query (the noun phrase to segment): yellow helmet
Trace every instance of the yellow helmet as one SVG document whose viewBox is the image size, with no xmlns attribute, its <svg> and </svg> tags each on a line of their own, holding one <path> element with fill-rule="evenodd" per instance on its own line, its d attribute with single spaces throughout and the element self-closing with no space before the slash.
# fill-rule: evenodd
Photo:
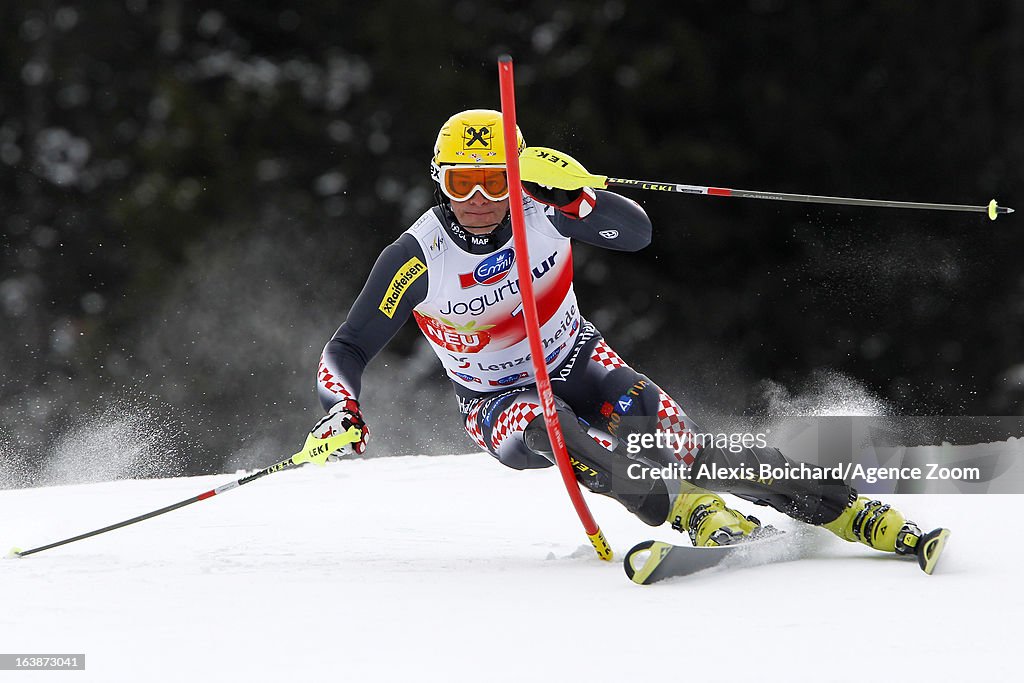
<svg viewBox="0 0 1024 683">
<path fill-rule="evenodd" d="M 501 113 L 493 110 L 475 109 L 461 112 L 450 117 L 441 128 L 436 139 L 432 166 L 439 166 L 447 164 L 485 165 L 493 164 L 506 164 L 506 154 Z M 518 153 L 526 147 L 522 135 L 517 125 L 516 133 Z"/>
</svg>

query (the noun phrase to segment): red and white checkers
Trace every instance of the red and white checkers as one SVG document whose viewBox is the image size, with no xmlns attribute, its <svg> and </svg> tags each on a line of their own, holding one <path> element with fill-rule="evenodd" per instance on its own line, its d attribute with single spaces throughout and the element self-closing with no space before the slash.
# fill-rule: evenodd
<svg viewBox="0 0 1024 683">
<path fill-rule="evenodd" d="M 321 356 L 318 371 L 318 384 L 325 390 L 333 394 L 346 399 L 354 398 L 345 386 L 341 383 L 340 378 L 334 376 L 326 364 L 323 356 Z"/>
<path fill-rule="evenodd" d="M 491 441 L 493 448 L 493 452 L 497 453 L 501 445 L 510 435 L 523 432 L 529 423 L 543 415 L 543 411 L 539 404 L 517 401 L 500 414 L 492 431 Z"/>
<path fill-rule="evenodd" d="M 592 360 L 601 364 L 610 370 L 622 367 L 626 367 L 626 363 L 602 340 L 595 345 L 591 358 Z"/>
<path fill-rule="evenodd" d="M 614 450 L 615 443 L 610 436 L 606 436 L 592 431 L 587 433 L 594 441 L 607 450 L 611 451 Z"/>
<path fill-rule="evenodd" d="M 688 466 L 692 464 L 699 450 L 699 445 L 691 429 L 687 424 L 686 415 L 677 403 L 663 391 L 659 389 L 659 402 L 657 430 L 675 435 L 672 440 L 675 457 Z"/>
<path fill-rule="evenodd" d="M 478 422 L 480 409 L 483 404 L 483 401 L 477 401 L 476 404 L 467 415 L 465 424 L 466 430 L 469 435 L 473 440 L 482 450 L 487 451 L 487 446 L 484 440 L 483 435 Z"/>
</svg>

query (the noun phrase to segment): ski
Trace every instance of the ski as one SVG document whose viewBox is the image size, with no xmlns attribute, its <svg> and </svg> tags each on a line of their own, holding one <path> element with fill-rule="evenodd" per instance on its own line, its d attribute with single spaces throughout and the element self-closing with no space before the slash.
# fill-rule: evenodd
<svg viewBox="0 0 1024 683">
<path fill-rule="evenodd" d="M 784 532 L 776 531 L 776 533 L 733 545 L 706 547 L 678 546 L 668 543 L 650 540 L 639 543 L 629 550 L 624 559 L 624 567 L 627 577 L 637 584 L 646 585 L 669 578 L 688 575 L 717 566 L 734 557 L 741 566 L 750 566 L 795 558 L 791 553 L 781 552 L 776 548 L 767 548 L 787 537 Z M 938 528 L 921 536 L 915 558 L 920 568 L 928 575 L 933 574 L 951 531 L 944 528 Z"/>
<path fill-rule="evenodd" d="M 772 530 L 776 532 L 745 542 L 731 545 L 703 547 L 685 546 L 678 546 L 663 542 L 650 540 L 639 543 L 629 550 L 624 559 L 624 566 L 627 576 L 635 583 L 645 585 L 673 577 L 689 575 L 718 565 L 730 558 L 748 557 L 760 563 L 772 561 L 774 553 L 762 554 L 760 549 L 776 543 L 787 536 L 783 531 Z"/>
<path fill-rule="evenodd" d="M 945 546 L 945 544 L 950 534 L 950 530 L 943 528 L 937 528 L 930 532 L 924 534 L 918 542 L 919 548 L 917 552 L 917 558 L 920 568 L 927 574 L 932 574 Z"/>
</svg>

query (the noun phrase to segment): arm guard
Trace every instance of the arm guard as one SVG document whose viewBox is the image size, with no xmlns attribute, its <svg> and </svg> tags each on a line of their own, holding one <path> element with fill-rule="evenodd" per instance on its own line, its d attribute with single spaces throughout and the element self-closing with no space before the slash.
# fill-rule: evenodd
<svg viewBox="0 0 1024 683">
<path fill-rule="evenodd" d="M 597 201 L 593 210 L 586 218 L 574 220 L 559 212 L 549 217 L 560 234 L 585 243 L 608 249 L 623 251 L 639 251 L 651 243 L 652 225 L 646 213 L 635 201 L 614 193 L 598 190 Z"/>
</svg>

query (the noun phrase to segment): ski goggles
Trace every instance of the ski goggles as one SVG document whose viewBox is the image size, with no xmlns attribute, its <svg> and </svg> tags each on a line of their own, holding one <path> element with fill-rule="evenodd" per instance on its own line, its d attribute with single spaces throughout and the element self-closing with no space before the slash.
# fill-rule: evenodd
<svg viewBox="0 0 1024 683">
<path fill-rule="evenodd" d="M 445 195 L 454 201 L 461 202 L 467 201 L 476 191 L 480 191 L 483 196 L 492 201 L 502 201 L 509 196 L 508 180 L 505 166 L 450 165 L 440 166 L 434 165 L 435 177 Z"/>
</svg>

